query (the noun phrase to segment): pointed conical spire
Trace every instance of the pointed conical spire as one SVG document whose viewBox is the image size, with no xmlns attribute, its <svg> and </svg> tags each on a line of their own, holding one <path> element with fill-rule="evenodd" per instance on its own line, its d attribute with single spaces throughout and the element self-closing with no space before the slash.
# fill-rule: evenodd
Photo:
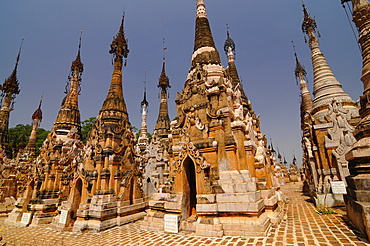
<svg viewBox="0 0 370 246">
<path fill-rule="evenodd" d="M 78 51 L 76 58 L 72 63 L 71 68 L 71 73 L 73 77 L 74 73 L 79 73 L 77 74 L 81 75 L 83 71 L 83 65 L 81 61 L 81 57 L 80 52 L 81 49 L 82 35 L 83 30 L 81 30 L 80 34 L 80 38 L 79 42 Z"/>
<path fill-rule="evenodd" d="M 129 51 L 127 41 L 125 37 L 124 30 L 124 16 L 123 14 L 120 27 L 118 32 L 116 36 L 113 40 L 110 46 L 111 48 L 109 52 L 111 54 L 113 54 L 114 58 L 114 64 L 113 62 L 114 69 L 111 82 L 109 91 L 101 109 L 101 111 L 108 110 L 117 110 L 123 112 L 127 115 L 127 108 L 124 99 L 123 95 L 122 80 L 122 69 L 125 64 L 123 62 L 123 58 L 127 58 Z"/>
<path fill-rule="evenodd" d="M 42 114 L 41 107 L 42 103 L 42 99 L 41 97 L 38 109 L 36 109 L 32 116 L 32 120 L 36 120 L 36 119 L 40 121 L 41 123 L 42 119 Z"/>
<path fill-rule="evenodd" d="M 159 137 L 164 138 L 168 136 L 170 129 L 170 120 L 168 110 L 168 104 L 167 100 L 168 94 L 168 88 L 171 88 L 168 77 L 166 74 L 165 67 L 165 63 L 166 63 L 164 58 L 163 56 L 162 69 L 159 79 L 158 88 L 160 88 L 161 92 L 160 93 L 160 105 L 159 112 L 154 131 L 154 135 L 158 136 Z"/>
<path fill-rule="evenodd" d="M 125 37 L 124 30 L 124 16 L 123 14 L 120 27 L 118 32 L 116 36 L 113 40 L 110 46 L 111 48 L 109 52 L 109 53 L 114 54 L 116 59 L 118 58 L 122 59 L 122 57 L 127 58 L 129 51 L 127 41 Z"/>
<path fill-rule="evenodd" d="M 220 57 L 215 45 L 209 23 L 206 11 L 204 0 L 196 0 L 197 5 L 195 35 L 194 50 L 192 58 L 192 68 L 194 68 L 197 63 L 202 64 L 221 64 Z"/>
<path fill-rule="evenodd" d="M 172 88 L 171 87 L 169 83 L 169 79 L 167 75 L 166 76 L 165 66 L 165 62 L 166 64 L 164 57 L 163 59 L 162 66 L 162 70 L 160 76 L 158 86 L 159 89 L 160 87 L 163 92 L 163 90 L 167 91 L 168 88 Z"/>
<path fill-rule="evenodd" d="M 293 41 L 292 42 L 296 63 L 295 74 L 296 80 L 299 80 L 301 95 L 301 103 L 300 107 L 301 115 L 301 129 L 303 130 L 305 126 L 305 117 L 306 113 L 310 113 L 312 110 L 313 101 L 310 93 L 308 90 L 306 80 L 306 75 L 307 73 L 303 65 L 299 62 L 298 58 Z"/>
<path fill-rule="evenodd" d="M 23 38 L 21 44 L 21 45 L 17 56 L 15 66 L 11 75 L 8 77 L 0 88 L 2 90 L 3 94 L 10 94 L 14 95 L 19 94 L 20 90 L 19 89 L 19 84 L 17 76 L 17 70 L 20 58 L 22 46 L 23 44 Z"/>
<path fill-rule="evenodd" d="M 228 66 L 226 70 L 232 81 L 232 86 L 234 90 L 239 89 L 241 93 L 242 101 L 243 105 L 248 111 L 252 111 L 252 106 L 249 101 L 244 90 L 238 74 L 238 71 L 235 62 L 235 53 L 236 47 L 235 43 L 231 37 L 230 38 L 229 28 L 227 25 L 227 38 L 224 44 L 224 49 L 225 53 L 228 57 Z"/>
<path fill-rule="evenodd" d="M 235 53 L 236 47 L 235 43 L 232 38 L 230 38 L 229 30 L 229 26 L 227 24 L 227 38 L 224 45 L 224 49 L 225 53 L 228 57 L 228 62 L 234 62 L 235 57 Z"/>
<path fill-rule="evenodd" d="M 348 106 L 354 108 L 354 101 L 350 98 L 348 94 L 344 92 L 341 85 L 336 78 L 333 73 L 319 47 L 319 42 L 316 36 L 317 30 L 317 25 L 315 20 L 309 14 L 304 4 L 303 5 L 304 18 L 302 25 L 302 31 L 308 36 L 309 40 L 309 46 L 311 50 L 312 54 L 312 62 L 314 74 L 314 86 L 313 93 L 314 97 L 313 104 L 313 110 L 312 112 L 319 121 L 323 121 L 326 113 L 326 109 L 329 103 L 334 99 L 340 101 L 344 107 Z"/>
<path fill-rule="evenodd" d="M 10 113 L 13 108 L 15 96 L 20 92 L 18 79 L 17 76 L 17 70 L 20 58 L 21 51 L 23 42 L 23 38 L 17 57 L 16 61 L 15 66 L 12 73 L 9 78 L 6 79 L 4 83 L 0 87 L 1 94 L 0 95 L 0 107 L 1 105 L 0 112 L 0 148 L 4 151 L 8 158 L 12 157 L 11 149 L 9 145 L 8 132 Z"/>
<path fill-rule="evenodd" d="M 141 103 L 142 113 L 142 120 L 141 124 L 140 135 L 138 139 L 138 143 L 139 147 L 142 151 L 145 150 L 149 142 L 147 128 L 147 108 L 149 104 L 146 98 L 146 82 L 144 81 L 145 84 L 144 89 L 144 94 L 143 99 Z"/>
<path fill-rule="evenodd" d="M 35 156 L 36 154 L 36 146 L 37 134 L 37 130 L 41 121 L 42 121 L 42 112 L 41 110 L 42 100 L 41 98 L 39 105 L 39 106 L 34 112 L 32 116 L 32 121 L 33 121 L 31 134 L 30 135 L 29 140 L 25 149 L 24 150 L 23 155 L 28 155 Z"/>
<path fill-rule="evenodd" d="M 232 79 L 232 83 L 233 87 L 234 88 L 241 85 L 238 73 L 236 68 L 235 61 L 235 53 L 236 47 L 235 43 L 232 38 L 230 38 L 229 28 L 227 25 L 227 38 L 224 44 L 224 51 L 228 58 L 228 67 L 229 75 L 230 75 Z M 245 96 L 244 90 L 242 90 L 242 95 Z"/>
<path fill-rule="evenodd" d="M 294 42 L 292 41 L 293 48 L 296 62 L 296 67 L 294 72 L 295 74 L 295 76 L 298 80 L 298 78 L 302 78 L 302 77 L 304 78 L 307 74 L 307 73 L 304 67 L 299 61 L 295 48 Z"/>
<path fill-rule="evenodd" d="M 78 98 L 80 91 L 81 76 L 83 71 L 83 66 L 80 55 L 81 44 L 82 30 L 81 32 L 77 55 L 75 60 L 72 62 L 70 75 L 68 77 L 69 82 L 67 82 L 66 93 L 67 94 L 63 100 L 61 107 L 58 114 L 52 130 L 55 131 L 61 130 L 63 131 L 67 130 L 68 131 L 75 127 L 78 131 L 79 135 L 81 134 L 80 113 L 78 106 Z M 68 86 L 70 88 L 67 90 Z"/>
<path fill-rule="evenodd" d="M 148 107 L 149 104 L 146 98 L 146 85 L 144 88 L 144 94 L 143 99 L 141 103 L 141 107 L 143 108 L 144 107 Z"/>
</svg>

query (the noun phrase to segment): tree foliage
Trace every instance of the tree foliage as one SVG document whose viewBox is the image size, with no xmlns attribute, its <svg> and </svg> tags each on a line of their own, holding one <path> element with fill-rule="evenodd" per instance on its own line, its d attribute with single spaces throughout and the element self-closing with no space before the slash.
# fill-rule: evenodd
<svg viewBox="0 0 370 246">
<path fill-rule="evenodd" d="M 14 127 L 8 129 L 9 144 L 12 150 L 13 156 L 15 156 L 18 152 L 20 150 L 26 147 L 27 144 L 32 130 L 32 126 L 29 124 L 25 125 L 21 124 L 19 124 Z M 37 132 L 36 143 L 36 153 L 39 154 L 39 149 L 49 133 L 49 132 L 42 128 L 38 128 Z"/>
<path fill-rule="evenodd" d="M 81 122 L 81 131 L 82 139 L 83 143 L 86 143 L 87 139 L 88 139 L 89 133 L 92 129 L 94 122 L 95 124 L 96 118 L 97 117 L 91 117 Z"/>
</svg>

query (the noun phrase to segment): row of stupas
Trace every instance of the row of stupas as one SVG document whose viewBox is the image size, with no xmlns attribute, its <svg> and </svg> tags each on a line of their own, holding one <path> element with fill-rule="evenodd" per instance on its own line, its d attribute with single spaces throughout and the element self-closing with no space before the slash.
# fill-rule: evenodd
<svg viewBox="0 0 370 246">
<path fill-rule="evenodd" d="M 370 169 L 369 162 L 370 152 L 369 115 L 370 71 L 370 35 L 368 31 L 370 27 L 370 4 L 368 0 L 345 0 L 341 3 L 352 2 L 353 21 L 358 29 L 359 35 L 358 41 L 362 51 L 363 65 L 361 81 L 364 85 L 364 92 L 360 99 L 360 105 L 357 105 L 343 89 L 333 73 L 320 49 L 317 35 L 317 25 L 315 19 L 310 16 L 304 4 L 303 7 L 304 16 L 302 26 L 302 30 L 307 36 L 312 55 L 312 63 L 314 76 L 313 91 L 313 99 L 307 88 L 306 71 L 300 63 L 296 54 L 296 63 L 295 76 L 299 80 L 301 93 L 301 122 L 302 138 L 303 160 L 302 164 L 305 178 L 304 191 L 310 194 L 318 207 L 327 207 L 345 205 L 349 219 L 366 237 L 370 239 L 370 190 Z"/>
<path fill-rule="evenodd" d="M 204 0 L 197 0 L 194 50 L 190 69 L 183 89 L 176 97 L 177 116 L 171 121 L 168 112 L 168 89 L 170 85 L 166 72 L 164 59 L 158 86 L 161 92 L 159 113 L 152 139 L 148 138 L 146 120 L 148 102 L 145 91 L 142 103 L 142 123 L 138 140 L 132 132 L 122 88 L 122 70 L 129 52 L 124 32 L 124 17 L 117 34 L 110 46 L 110 52 L 114 57 L 112 77 L 109 90 L 85 145 L 81 140 L 81 126 L 78 99 L 83 68 L 80 51 L 81 38 L 76 58 L 72 63 L 67 92 L 50 133 L 40 149 L 40 155 L 35 155 L 34 141 L 37 128 L 42 116 L 40 107 L 35 113 L 33 129 L 27 148 L 13 162 L 1 157 L 1 165 L 13 165 L 13 178 L 18 186 L 18 194 L 13 192 L 18 198 L 5 223 L 22 226 L 48 224 L 60 230 L 71 229 L 75 231 L 100 231 L 119 225 L 143 218 L 143 229 L 167 231 L 191 231 L 203 236 L 246 235 L 265 235 L 271 226 L 283 218 L 276 191 L 280 185 L 275 175 L 274 154 L 267 146 L 267 140 L 260 129 L 260 120 L 253 110 L 240 81 L 235 62 L 235 44 L 228 32 L 224 50 L 228 58 L 228 67 L 222 66 L 219 53 L 214 42 L 205 6 Z M 6 106 L 8 120 L 11 101 L 19 91 L 16 76 L 16 66 L 12 81 L 16 88 L 11 90 L 4 85 L 2 89 L 8 99 Z M 0 145 L 7 150 L 6 135 Z M 6 134 L 8 124 L 7 120 L 2 130 Z"/>
<path fill-rule="evenodd" d="M 306 80 L 305 76 L 306 72 L 303 66 L 299 62 L 296 54 L 296 64 L 295 75 L 300 84 L 301 94 L 301 121 L 303 156 L 303 164 L 306 176 L 305 192 L 309 192 L 314 199 L 317 205 L 337 206 L 344 205 L 343 195 L 333 193 L 331 186 L 332 182 L 342 181 L 344 186 L 346 186 L 345 178 L 349 175 L 348 162 L 345 158 L 345 155 L 356 141 L 353 135 L 354 128 L 360 120 L 359 113 L 359 107 L 348 94 L 344 92 L 341 85 L 334 75 L 324 56 L 319 47 L 319 41 L 317 37 L 317 25 L 315 19 L 310 16 L 304 4 L 303 6 L 304 16 L 302 26 L 302 31 L 307 35 L 309 47 L 311 51 L 311 57 L 314 77 L 313 80 L 313 99 L 307 88 Z"/>
</svg>

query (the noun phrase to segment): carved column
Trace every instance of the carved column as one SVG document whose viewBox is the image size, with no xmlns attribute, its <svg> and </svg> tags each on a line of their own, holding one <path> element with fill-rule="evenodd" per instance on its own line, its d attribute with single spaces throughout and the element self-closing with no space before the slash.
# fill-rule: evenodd
<svg viewBox="0 0 370 246">
<path fill-rule="evenodd" d="M 363 63 L 361 80 L 364 86 L 364 92 L 360 99 L 361 104 L 360 115 L 362 119 L 354 131 L 354 135 L 358 142 L 353 145 L 349 153 L 347 153 L 346 158 L 349 162 L 349 168 L 351 176 L 347 177 L 348 189 L 347 187 L 348 194 L 345 198 L 347 213 L 350 220 L 359 230 L 370 238 L 370 158 L 370 31 L 370 3 L 366 0 L 353 0 L 353 19 L 359 31 L 359 40 L 362 50 Z"/>
</svg>

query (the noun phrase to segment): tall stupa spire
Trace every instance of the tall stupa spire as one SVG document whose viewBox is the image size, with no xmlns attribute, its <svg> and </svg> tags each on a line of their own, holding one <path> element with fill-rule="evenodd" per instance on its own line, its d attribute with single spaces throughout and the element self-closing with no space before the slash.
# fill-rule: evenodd
<svg viewBox="0 0 370 246">
<path fill-rule="evenodd" d="M 1 94 L 0 95 L 0 107 L 1 105 L 0 112 L 0 147 L 10 159 L 11 156 L 11 150 L 9 146 L 8 132 L 10 113 L 13 110 L 14 102 L 16 95 L 20 93 L 19 82 L 17 76 L 17 71 L 23 42 L 23 38 L 21 44 L 17 57 L 15 65 L 11 75 L 8 77 L 0 87 Z"/>
<path fill-rule="evenodd" d="M 124 15 L 117 35 L 113 39 L 109 53 L 113 55 L 114 59 L 112 77 L 109 90 L 105 100 L 93 126 L 85 147 L 90 149 L 91 154 L 83 159 L 84 178 L 91 185 L 91 189 L 86 191 L 86 196 L 81 197 L 81 204 L 90 204 L 79 210 L 74 227 L 74 231 L 93 230 L 104 230 L 116 218 L 118 224 L 121 218 L 128 218 L 129 222 L 133 218 L 132 214 L 144 211 L 145 205 L 137 203 L 138 199 L 142 198 L 141 177 L 139 168 L 141 161 L 137 154 L 135 147 L 136 139 L 131 128 L 125 103 L 123 93 L 122 82 L 122 69 L 124 65 L 123 58 L 127 58 L 129 51 L 127 42 L 124 32 Z M 105 213 L 106 209 L 98 204 L 101 204 L 102 195 L 107 198 L 102 204 L 109 204 L 111 213 Z M 97 212 L 104 216 L 94 217 L 88 215 Z M 147 103 L 144 92 L 143 106 L 147 105 Z M 146 110 L 143 110 L 143 117 L 146 122 Z M 125 204 L 127 210 L 123 211 L 121 204 Z M 68 197 L 73 201 L 73 196 Z"/>
<path fill-rule="evenodd" d="M 165 67 L 166 63 L 166 62 L 163 56 L 162 69 L 159 79 L 158 88 L 160 88 L 160 105 L 159 112 L 154 131 L 154 134 L 156 137 L 165 138 L 168 136 L 170 129 L 170 120 L 168 110 L 168 104 L 167 100 L 168 96 L 168 88 L 172 88 L 171 87 L 169 83 L 169 79 L 166 73 Z"/>
<path fill-rule="evenodd" d="M 147 145 L 149 144 L 149 141 L 147 129 L 147 116 L 148 106 L 149 104 L 146 98 L 146 81 L 144 81 L 144 94 L 143 99 L 141 103 L 142 122 L 141 123 L 140 134 L 138 140 L 138 144 L 141 151 L 145 150 Z"/>
<path fill-rule="evenodd" d="M 100 110 L 95 123 L 91 131 L 87 144 L 93 146 L 95 158 L 89 160 L 85 160 L 85 170 L 97 170 L 99 179 L 96 189 L 103 191 L 114 190 L 115 195 L 119 193 L 119 188 L 114 186 L 114 174 L 131 169 L 136 169 L 136 164 L 133 160 L 133 154 L 135 138 L 132 132 L 124 99 L 122 85 L 122 69 L 124 65 L 123 58 L 127 58 L 129 51 L 127 41 L 124 32 L 124 16 L 122 16 L 121 24 L 118 33 L 113 39 L 109 53 L 114 56 L 113 71 L 109 90 L 105 100 Z M 143 105 L 147 105 L 146 96 L 144 92 Z M 90 163 L 96 163 L 93 165 Z"/>
<path fill-rule="evenodd" d="M 77 128 L 79 136 L 81 134 L 80 113 L 78 106 L 78 97 L 80 93 L 80 88 L 81 78 L 83 71 L 83 63 L 81 62 L 80 49 L 81 51 L 82 29 L 81 31 L 77 55 L 71 66 L 70 75 L 68 76 L 68 80 L 66 88 L 66 95 L 62 102 L 62 104 L 58 114 L 52 130 L 59 134 L 63 135 L 65 131 L 69 131 L 73 128 Z"/>
<path fill-rule="evenodd" d="M 242 85 L 235 62 L 235 57 L 236 45 L 233 39 L 230 36 L 229 27 L 227 24 L 227 38 L 224 44 L 224 51 L 228 58 L 228 66 L 226 70 L 228 74 L 231 78 L 232 87 L 234 90 L 239 89 L 241 93 L 243 107 L 248 111 L 252 111 L 252 106 L 247 97 Z"/>
<path fill-rule="evenodd" d="M 209 23 L 206 11 L 204 0 L 197 0 L 196 3 L 197 4 L 196 19 L 195 35 L 194 50 L 192 58 L 192 67 L 193 69 L 197 63 L 201 64 L 221 64 L 220 57 L 215 45 Z"/>
<path fill-rule="evenodd" d="M 319 47 L 319 41 L 316 36 L 317 32 L 317 25 L 315 19 L 310 16 L 307 10 L 305 5 L 303 3 L 303 10 L 304 16 L 302 26 L 302 30 L 308 37 L 309 46 L 311 50 L 312 56 L 312 62 L 314 74 L 314 84 L 313 93 L 314 97 L 313 102 L 313 109 L 312 113 L 319 121 L 323 121 L 326 113 L 328 106 L 332 101 L 334 99 L 342 103 L 345 108 L 348 107 L 354 108 L 355 103 L 348 94 L 344 92 L 341 85 L 338 81 L 334 75 L 325 58 Z"/>
<path fill-rule="evenodd" d="M 124 65 L 125 67 L 126 62 L 123 62 L 123 58 L 127 58 L 129 52 L 128 45 L 124 32 L 124 16 L 123 14 L 120 27 L 118 32 L 116 36 L 113 40 L 110 46 L 111 48 L 109 52 L 111 54 L 114 56 L 114 64 L 113 62 L 114 69 L 111 82 L 109 91 L 101 109 L 101 111 L 110 110 L 117 110 L 123 112 L 127 115 L 127 110 L 125 102 L 123 97 L 122 78 L 122 69 Z"/>
<path fill-rule="evenodd" d="M 313 103 L 311 95 L 307 87 L 306 79 L 306 75 L 307 73 L 304 67 L 299 61 L 295 48 L 293 41 L 292 41 L 296 63 L 296 65 L 294 73 L 297 81 L 299 80 L 300 89 L 301 93 L 300 95 L 301 99 L 300 112 L 301 110 L 301 126 L 302 130 L 304 129 L 305 119 L 306 112 L 307 113 L 311 113 L 312 109 L 312 105 Z"/>
</svg>

